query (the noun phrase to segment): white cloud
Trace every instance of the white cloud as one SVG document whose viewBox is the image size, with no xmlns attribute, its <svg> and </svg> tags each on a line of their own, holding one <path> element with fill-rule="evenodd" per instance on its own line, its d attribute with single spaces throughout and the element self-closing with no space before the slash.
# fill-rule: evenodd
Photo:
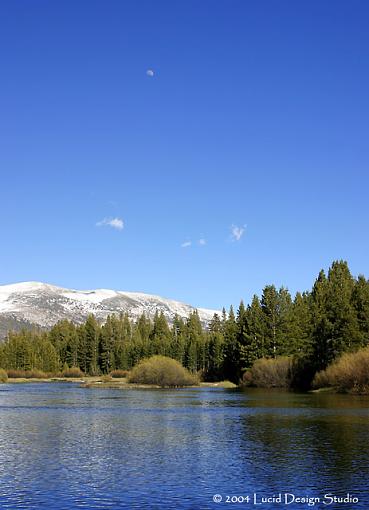
<svg viewBox="0 0 369 510">
<path fill-rule="evenodd" d="M 192 242 L 190 241 L 185 241 L 187 242 L 183 242 L 181 245 L 182 248 L 186 248 L 191 246 L 192 244 Z"/>
<path fill-rule="evenodd" d="M 207 243 L 206 239 L 202 238 L 200 240 L 199 238 L 198 244 L 201 246 L 205 246 Z"/>
<path fill-rule="evenodd" d="M 233 225 L 231 227 L 231 240 L 234 241 L 240 241 L 240 240 L 244 233 L 246 228 L 246 225 L 241 226 Z"/>
<path fill-rule="evenodd" d="M 96 227 L 107 226 L 118 230 L 122 230 L 124 227 L 124 223 L 122 219 L 117 217 L 115 218 L 105 218 L 102 220 L 96 223 Z"/>
<path fill-rule="evenodd" d="M 153 77 L 154 75 L 154 71 L 151 69 L 149 69 L 146 71 L 146 75 L 150 77 Z"/>
</svg>

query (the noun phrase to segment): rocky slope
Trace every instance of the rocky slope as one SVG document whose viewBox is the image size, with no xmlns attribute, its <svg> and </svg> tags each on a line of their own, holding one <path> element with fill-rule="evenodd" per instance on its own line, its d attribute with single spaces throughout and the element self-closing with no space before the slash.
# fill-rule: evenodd
<svg viewBox="0 0 369 510">
<path fill-rule="evenodd" d="M 156 311 L 162 312 L 170 322 L 176 314 L 184 318 L 195 308 L 183 303 L 148 294 L 100 289 L 84 291 L 67 289 L 39 282 L 26 282 L 9 285 L 0 286 L 0 338 L 4 337 L 9 329 L 16 329 L 35 326 L 43 328 L 49 328 L 61 319 L 67 319 L 76 323 L 84 321 L 89 314 L 94 314 L 98 320 L 104 320 L 109 314 L 127 312 L 133 320 L 143 313 L 153 318 Z M 209 322 L 216 310 L 198 309 L 201 321 L 205 324 Z"/>
</svg>

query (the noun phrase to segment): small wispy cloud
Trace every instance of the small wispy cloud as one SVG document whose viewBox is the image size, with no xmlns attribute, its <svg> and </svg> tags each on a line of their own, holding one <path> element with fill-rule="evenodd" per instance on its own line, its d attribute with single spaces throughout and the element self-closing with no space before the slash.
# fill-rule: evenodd
<svg viewBox="0 0 369 510">
<path fill-rule="evenodd" d="M 241 238 L 245 232 L 246 228 L 246 225 L 240 226 L 234 225 L 234 224 L 230 227 L 231 229 L 231 240 L 236 242 L 240 241 Z"/>
<path fill-rule="evenodd" d="M 102 220 L 96 223 L 96 227 L 101 227 L 105 226 L 113 228 L 118 230 L 122 230 L 124 227 L 124 221 L 120 218 L 116 217 L 114 218 L 105 218 Z"/>
<path fill-rule="evenodd" d="M 193 242 L 190 240 L 188 240 L 184 242 L 180 245 L 182 249 L 183 248 L 188 248 L 194 245 L 204 246 L 208 243 L 207 242 L 205 238 L 200 238 L 198 241 L 194 242 Z"/>
</svg>

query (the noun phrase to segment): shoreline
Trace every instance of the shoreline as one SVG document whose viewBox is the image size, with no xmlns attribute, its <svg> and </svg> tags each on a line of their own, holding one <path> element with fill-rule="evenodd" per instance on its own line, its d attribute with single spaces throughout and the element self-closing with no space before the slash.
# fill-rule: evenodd
<svg viewBox="0 0 369 510">
<path fill-rule="evenodd" d="M 235 389 L 245 389 L 245 386 L 239 386 L 229 381 L 207 382 L 201 382 L 197 385 L 182 386 L 174 387 L 164 387 L 157 385 L 151 384 L 129 383 L 126 378 L 115 378 L 107 379 L 107 376 L 88 376 L 83 378 L 63 377 L 39 378 L 8 378 L 7 381 L 0 384 L 16 384 L 39 383 L 68 383 L 79 384 L 81 388 L 124 389 L 170 389 L 193 388 L 212 388 Z M 369 392 L 359 391 L 348 391 L 342 392 L 333 387 L 323 387 L 325 388 L 313 389 L 303 393 L 320 395 L 324 394 L 341 395 L 368 396 Z M 273 391 L 289 391 L 283 388 L 272 388 Z M 266 388 L 254 388 L 257 389 L 262 389 L 266 390 Z"/>
<path fill-rule="evenodd" d="M 104 376 L 87 376 L 89 377 L 77 378 L 56 377 L 54 378 L 9 378 L 4 384 L 50 383 L 79 383 L 80 387 L 91 388 L 124 389 L 161 389 L 162 387 L 158 385 L 147 385 L 127 382 L 126 378 L 119 378 L 107 380 L 104 380 Z M 217 382 L 202 382 L 198 385 L 174 387 L 167 387 L 167 389 L 189 388 L 214 387 L 229 389 L 237 388 L 237 385 L 228 381 L 221 381 Z"/>
</svg>

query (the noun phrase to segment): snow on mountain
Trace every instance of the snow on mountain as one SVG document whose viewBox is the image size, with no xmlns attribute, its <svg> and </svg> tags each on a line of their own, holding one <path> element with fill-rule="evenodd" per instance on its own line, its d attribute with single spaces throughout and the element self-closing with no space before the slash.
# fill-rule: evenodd
<svg viewBox="0 0 369 510">
<path fill-rule="evenodd" d="M 142 293 L 118 291 L 103 289 L 82 291 L 62 288 L 55 286 L 38 282 L 23 282 L 9 285 L 0 286 L 0 337 L 13 327 L 17 329 L 21 327 L 35 325 L 44 328 L 49 328 L 60 320 L 67 319 L 76 323 L 83 322 L 89 314 L 94 314 L 101 322 L 110 314 L 127 312 L 132 319 L 137 319 L 143 312 L 152 318 L 156 311 L 162 312 L 170 322 L 176 314 L 184 318 L 188 316 L 195 308 L 189 305 L 157 296 Z M 208 323 L 217 311 L 199 308 L 198 312 L 201 320 L 204 324 Z"/>
</svg>

